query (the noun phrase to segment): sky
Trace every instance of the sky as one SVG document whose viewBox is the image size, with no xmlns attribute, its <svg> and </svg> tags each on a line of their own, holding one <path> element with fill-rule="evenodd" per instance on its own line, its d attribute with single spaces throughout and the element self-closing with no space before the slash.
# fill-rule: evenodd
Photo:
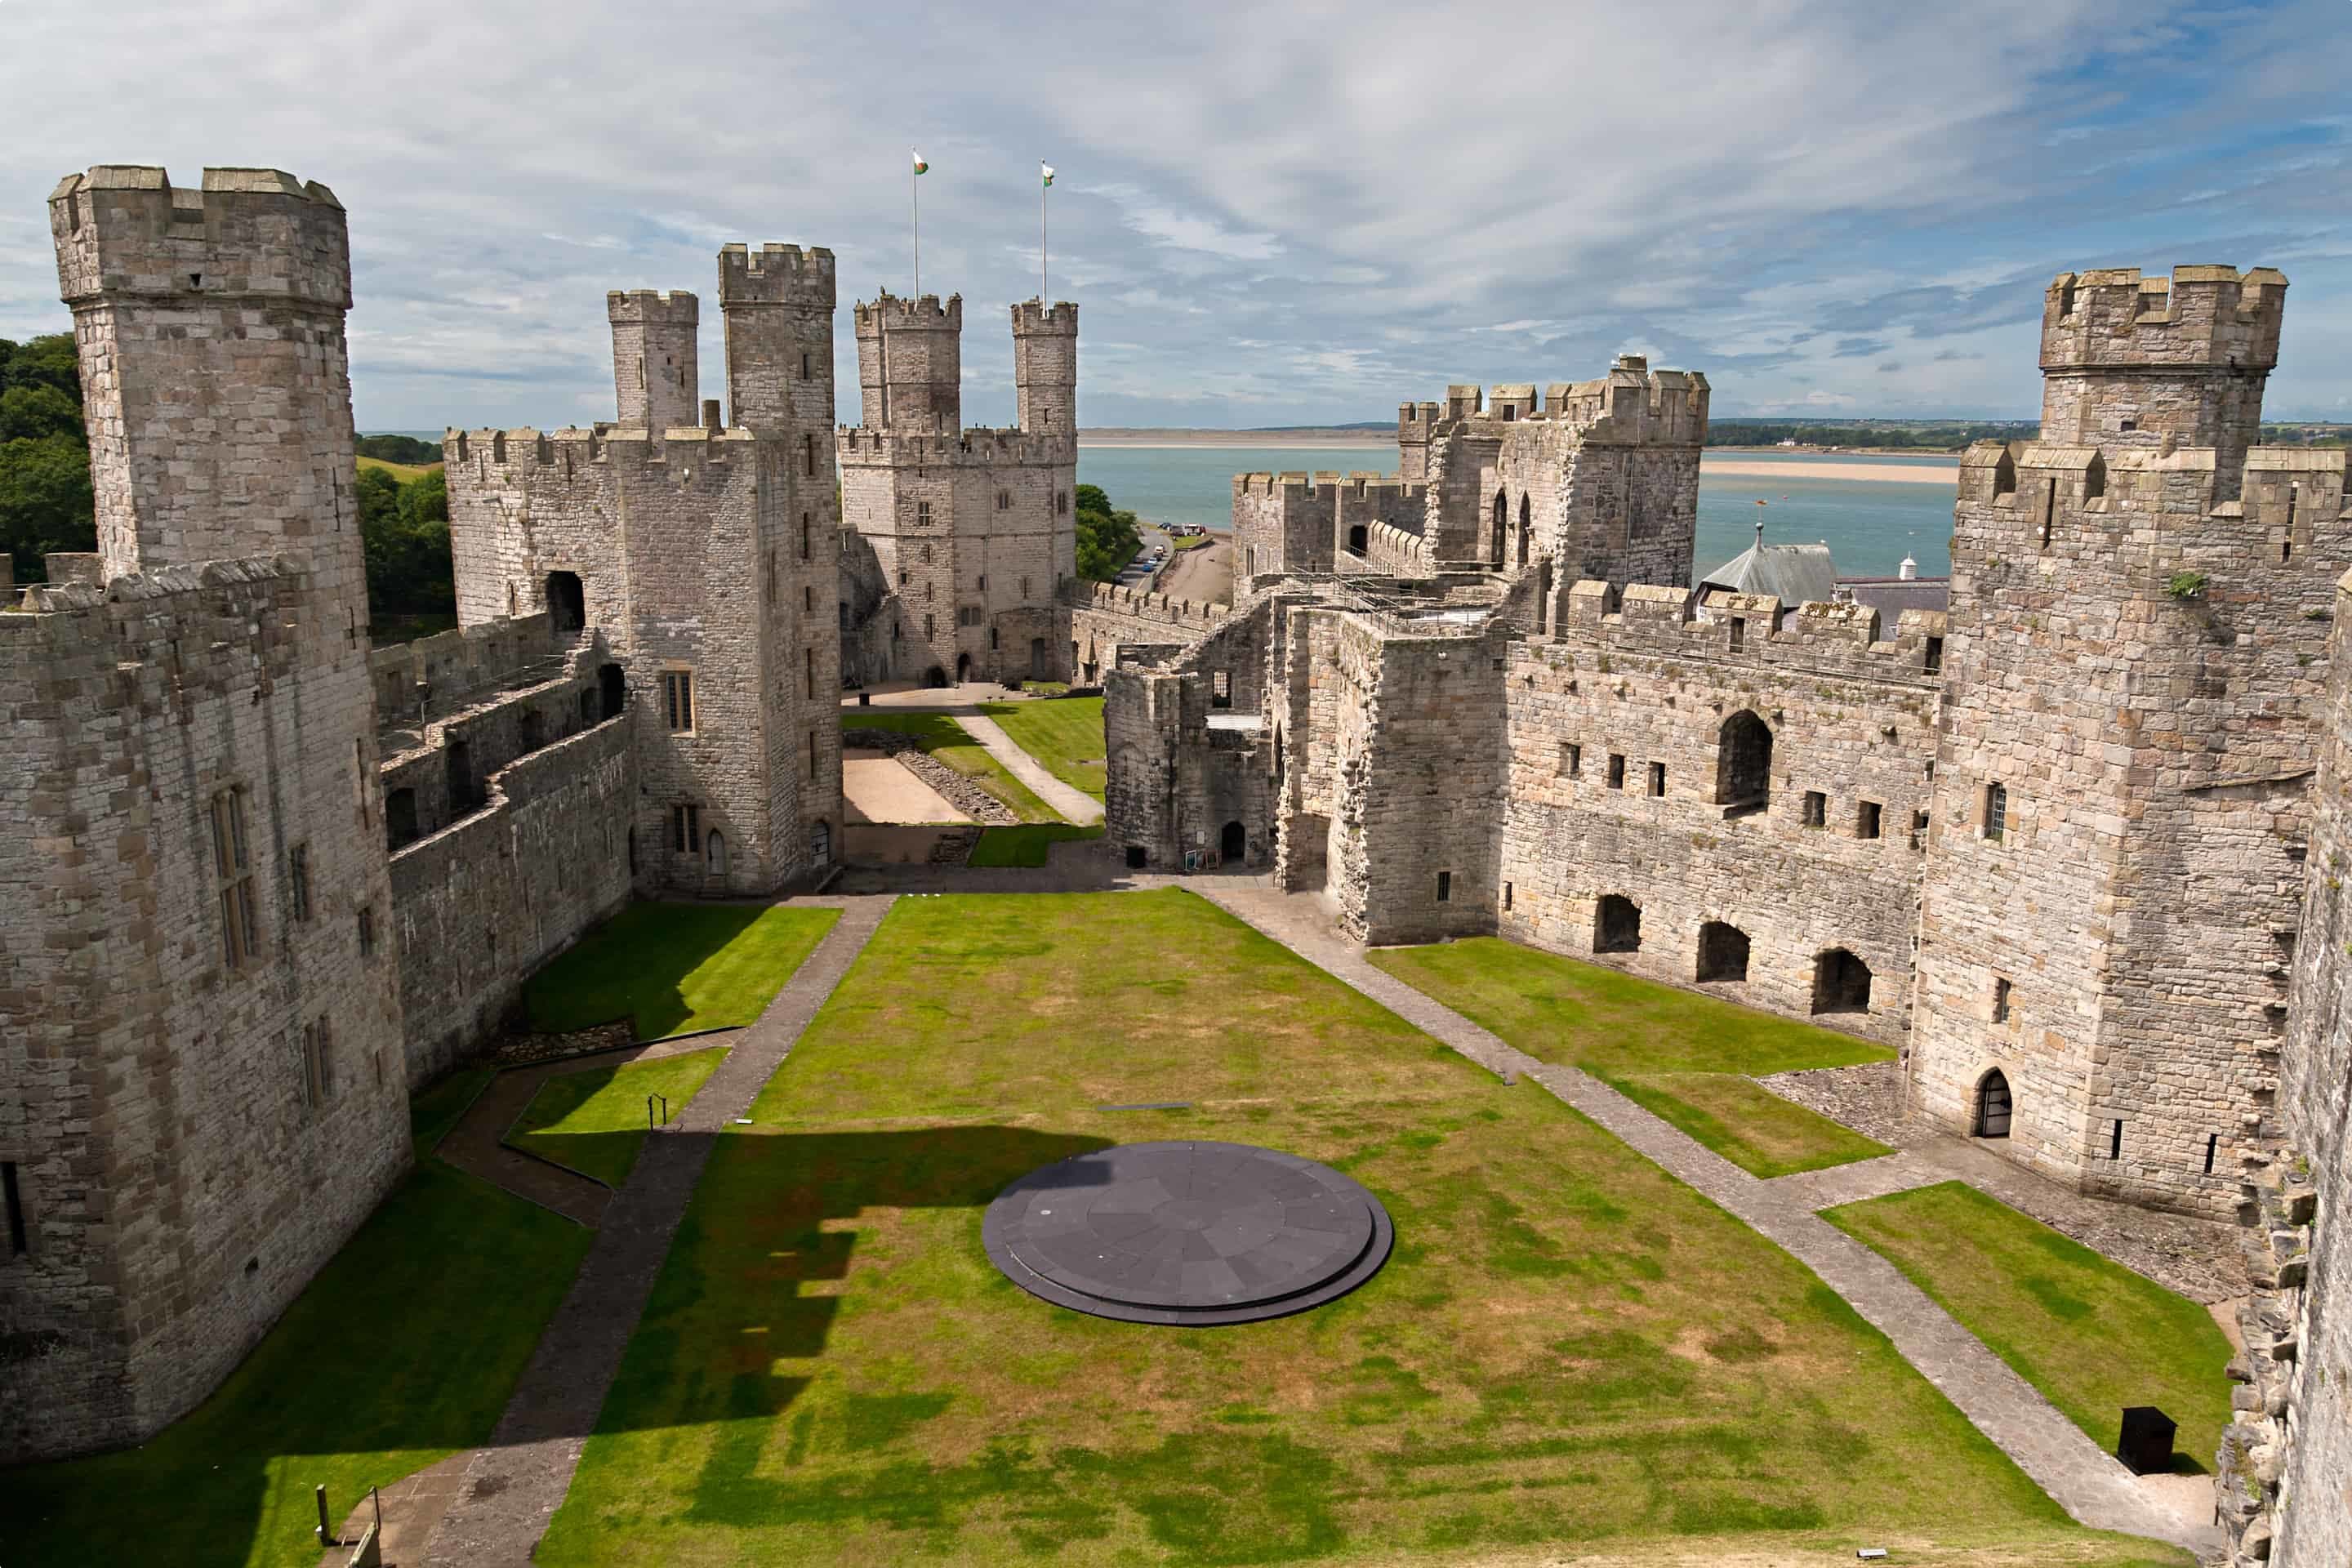
<svg viewBox="0 0 2352 1568">
<path fill-rule="evenodd" d="M 2352 421 L 2352 2 L 2228 6 L 2136 0 L 1982 0 L 1977 4 L 1429 4 L 743 6 L 509 3 L 325 5 L 259 0 L 0 0 L 0 338 L 63 330 L 45 202 L 59 176 L 100 163 L 161 163 L 186 185 L 207 165 L 271 165 L 331 186 L 350 212 L 356 301 L 350 321 L 354 405 L 362 430 L 583 423 L 613 416 L 606 289 L 688 288 L 704 298 L 703 392 L 722 393 L 713 257 L 722 242 L 821 244 L 838 256 L 840 413 L 856 418 L 851 301 L 909 289 L 909 149 L 921 150 L 922 286 L 966 299 L 965 419 L 1011 422 L 1010 302 L 1038 292 L 1038 162 L 1053 163 L 1051 291 L 1081 304 L 1081 423 L 1235 427 L 1380 420 L 1454 384 L 1585 379 L 1622 351 L 1708 374 L 1717 415 L 2033 416 L 2040 296 L 2056 271 L 2094 266 L 2272 265 L 2292 280 L 2271 416 Z"/>
</svg>

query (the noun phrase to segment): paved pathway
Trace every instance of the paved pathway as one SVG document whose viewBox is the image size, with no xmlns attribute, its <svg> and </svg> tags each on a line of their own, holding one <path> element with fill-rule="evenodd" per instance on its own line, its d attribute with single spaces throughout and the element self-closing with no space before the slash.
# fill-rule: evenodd
<svg viewBox="0 0 2352 1568">
<path fill-rule="evenodd" d="M 1083 826 L 1102 822 L 1104 816 L 1104 804 L 1053 775 L 1044 765 L 1019 745 L 992 719 L 974 711 L 958 710 L 955 721 L 1011 773 L 1069 822 Z"/>
<path fill-rule="evenodd" d="M 423 1560 L 437 1568 L 507 1568 L 526 1563 L 563 1496 L 719 1131 L 743 1115 L 848 969 L 893 900 L 882 898 L 798 901 L 844 907 L 845 913 L 752 1026 L 739 1034 L 727 1058 L 667 1130 L 648 1138 L 633 1173 L 605 1208 L 596 1238 L 570 1292 L 541 1340 L 488 1447 L 474 1452 L 466 1463 L 464 1485 L 431 1534 Z"/>
<path fill-rule="evenodd" d="M 2210 1528 L 2184 1519 L 2103 1451 L 1970 1333 L 1877 1254 L 1814 1215 L 1811 1191 L 1759 1180 L 1580 1069 L 1542 1063 L 1374 966 L 1333 931 L 1318 899 L 1202 880 L 1195 889 L 1277 942 L 1507 1080 L 1527 1077 L 1589 1116 L 1664 1169 L 1716 1202 L 1806 1265 L 1890 1339 L 1897 1350 L 2075 1520 L 2088 1526 L 2160 1539 L 2193 1548 L 2212 1544 Z"/>
</svg>

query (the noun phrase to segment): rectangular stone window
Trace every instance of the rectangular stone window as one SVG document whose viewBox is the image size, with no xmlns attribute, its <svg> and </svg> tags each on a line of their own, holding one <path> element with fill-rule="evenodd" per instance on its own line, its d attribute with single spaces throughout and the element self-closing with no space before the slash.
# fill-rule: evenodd
<svg viewBox="0 0 2352 1568">
<path fill-rule="evenodd" d="M 1611 753 L 1608 760 L 1607 786 L 1612 789 L 1622 789 L 1624 783 L 1626 760 L 1622 754 Z"/>
<path fill-rule="evenodd" d="M 696 728 L 692 670 L 672 669 L 661 673 L 665 719 L 667 729 L 674 732 L 693 732 Z"/>
<path fill-rule="evenodd" d="M 2004 840 L 2007 825 L 2007 799 L 2005 787 L 1997 782 L 1986 786 L 1983 804 L 1982 836 L 1989 840 L 1999 842 Z"/>
<path fill-rule="evenodd" d="M 324 1104 L 332 1091 L 331 1047 L 329 1020 L 323 1016 L 302 1026 L 299 1037 L 299 1059 L 305 1107 L 315 1109 Z"/>
<path fill-rule="evenodd" d="M 365 826 L 369 819 L 369 801 L 368 776 L 363 741 L 353 741 L 354 755 L 355 799 L 362 825 Z"/>
<path fill-rule="evenodd" d="M 803 584 L 803 614 L 814 614 L 814 589 L 813 584 Z"/>
<path fill-rule="evenodd" d="M 2120 1119 L 2115 1119 L 2111 1124 L 2110 1148 L 2108 1156 L 2109 1160 L 2119 1160 L 2125 1122 Z"/>
<path fill-rule="evenodd" d="M 305 843 L 293 846 L 289 852 L 288 870 L 289 908 L 294 921 L 308 921 L 311 915 L 309 846 Z"/>
<path fill-rule="evenodd" d="M 2013 987 L 2011 979 L 1997 976 L 1994 982 L 1991 1021 L 1997 1024 L 2005 1024 L 2011 1020 Z"/>
<path fill-rule="evenodd" d="M 698 828 L 698 808 L 694 803 L 674 805 L 672 811 L 672 828 L 673 852 L 679 854 L 698 853 L 700 847 L 700 837 Z"/>
<path fill-rule="evenodd" d="M 1665 793 L 1665 764 L 1661 762 L 1651 762 L 1647 768 L 1647 795 L 1653 798 L 1662 798 Z"/>
<path fill-rule="evenodd" d="M 819 775 L 819 751 L 817 731 L 813 730 L 808 732 L 806 744 L 807 757 L 807 776 L 814 781 Z"/>
<path fill-rule="evenodd" d="M 1728 647 L 1730 651 L 1738 652 L 1742 650 L 1744 647 L 1746 622 L 1744 617 L 1732 617 L 1729 622 L 1729 633 Z"/>
<path fill-rule="evenodd" d="M 815 696 L 814 684 L 814 648 L 803 647 L 804 662 L 804 696 L 812 699 Z"/>
<path fill-rule="evenodd" d="M 1822 828 L 1826 824 L 1826 795 L 1822 792 L 1808 791 L 1804 793 L 1802 805 L 1802 824 L 1810 828 Z"/>
<path fill-rule="evenodd" d="M 1560 747 L 1560 770 L 1564 775 L 1572 778 L 1580 777 L 1580 745 L 1576 743 L 1562 743 Z"/>
<path fill-rule="evenodd" d="M 375 948 L 374 913 L 372 905 L 363 905 L 357 910 L 357 935 L 360 956 L 364 960 L 373 958 Z"/>
<path fill-rule="evenodd" d="M 20 1258 L 29 1254 L 29 1233 L 17 1163 L 0 1161 L 0 1203 L 5 1203 L 9 1257 Z"/>
<path fill-rule="evenodd" d="M 814 477 L 816 472 L 816 463 L 814 434 L 803 434 L 803 470 L 805 476 Z"/>
<path fill-rule="evenodd" d="M 1024 576 L 1020 579 L 1020 595 L 1025 601 L 1030 595 L 1030 577 Z"/>
<path fill-rule="evenodd" d="M 811 560 L 812 538 L 812 521 L 810 512 L 803 511 L 800 521 L 799 556 L 803 561 Z"/>
<path fill-rule="evenodd" d="M 1213 708 L 1222 709 L 1230 708 L 1232 701 L 1231 672 L 1224 670 L 1212 672 L 1211 704 Z"/>
<path fill-rule="evenodd" d="M 1451 882 L 1451 871 L 1439 871 L 1437 875 L 1436 900 L 1440 902 L 1450 902 Z"/>
<path fill-rule="evenodd" d="M 1926 639 L 1923 666 L 1926 674 L 1940 674 L 1943 659 L 1943 637 L 1930 637 Z"/>
<path fill-rule="evenodd" d="M 927 500 L 919 500 L 916 504 L 916 526 L 920 527 L 928 527 L 931 520 L 931 503 Z"/>
<path fill-rule="evenodd" d="M 1503 890 L 1502 906 L 1504 910 L 1507 912 L 1512 909 L 1514 899 L 1514 885 L 1507 880 Z"/>
<path fill-rule="evenodd" d="M 1067 492 L 1057 491 L 1055 493 L 1055 515 L 1060 516 L 1067 515 L 1069 510 L 1069 496 Z"/>
<path fill-rule="evenodd" d="M 1915 810 L 1912 816 L 1912 825 L 1910 832 L 1910 847 L 1916 851 L 1924 849 L 1925 844 L 1930 826 L 1930 814 L 1923 810 Z"/>
<path fill-rule="evenodd" d="M 2204 1158 L 2203 1170 L 2205 1174 L 2210 1175 L 2213 1172 L 2218 1147 L 2218 1134 L 2209 1134 Z"/>
<path fill-rule="evenodd" d="M 1880 803 L 1864 800 L 1858 802 L 1855 836 L 1863 839 L 1878 839 L 1882 832 L 1883 807 Z"/>
<path fill-rule="evenodd" d="M 260 952 L 257 915 L 253 889 L 247 813 L 247 792 L 241 785 L 215 792 L 210 805 L 210 826 L 215 853 L 215 882 L 222 923 L 224 962 L 232 971 L 245 967 Z"/>
<path fill-rule="evenodd" d="M 804 350 L 800 356 L 800 380 L 806 381 L 812 379 L 812 354 Z"/>
</svg>

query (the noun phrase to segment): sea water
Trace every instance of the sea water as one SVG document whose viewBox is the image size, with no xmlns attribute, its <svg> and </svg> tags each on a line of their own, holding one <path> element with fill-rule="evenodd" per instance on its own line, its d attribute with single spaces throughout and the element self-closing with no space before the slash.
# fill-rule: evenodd
<svg viewBox="0 0 2352 1568">
<path fill-rule="evenodd" d="M 1720 461 L 1771 466 L 1768 476 L 1714 474 L 1702 466 L 1696 552 L 1698 572 L 1718 565 L 1752 545 L 1758 520 L 1765 521 L 1767 542 L 1827 542 L 1842 576 L 1894 575 L 1907 553 L 1923 577 L 1947 575 L 1957 468 L 1953 458 L 1722 452 Z M 1394 447 L 1102 447 L 1080 444 L 1078 480 L 1101 486 L 1116 505 L 1149 521 L 1199 524 L 1222 531 L 1230 526 L 1233 475 L 1243 472 L 1396 471 Z M 1832 478 L 1822 471 L 1842 465 L 1864 465 L 1905 477 L 1864 479 Z"/>
</svg>

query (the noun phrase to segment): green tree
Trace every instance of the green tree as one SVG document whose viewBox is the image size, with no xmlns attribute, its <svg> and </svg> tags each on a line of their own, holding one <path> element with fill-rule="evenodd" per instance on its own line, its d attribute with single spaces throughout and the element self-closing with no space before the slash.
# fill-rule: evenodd
<svg viewBox="0 0 2352 1568">
<path fill-rule="evenodd" d="M 1092 581 L 1112 582 L 1141 547 L 1138 521 L 1132 511 L 1114 510 L 1106 492 L 1098 486 L 1080 483 L 1076 489 L 1076 565 L 1080 578 Z"/>
<path fill-rule="evenodd" d="M 0 542 L 12 555 L 17 581 L 39 580 L 45 574 L 42 557 L 53 552 L 89 552 L 96 548 L 93 494 L 88 452 L 78 434 L 0 441 Z"/>
<path fill-rule="evenodd" d="M 81 396 L 75 340 L 70 332 L 46 335 L 30 339 L 20 344 L 0 340 L 0 388 L 25 388 L 47 386 L 65 394 L 79 408 Z"/>
<path fill-rule="evenodd" d="M 79 401 L 49 384 L 12 386 L 0 393 L 0 441 L 44 439 L 54 437 L 68 437 L 79 444 L 83 439 L 83 419 Z"/>
</svg>

